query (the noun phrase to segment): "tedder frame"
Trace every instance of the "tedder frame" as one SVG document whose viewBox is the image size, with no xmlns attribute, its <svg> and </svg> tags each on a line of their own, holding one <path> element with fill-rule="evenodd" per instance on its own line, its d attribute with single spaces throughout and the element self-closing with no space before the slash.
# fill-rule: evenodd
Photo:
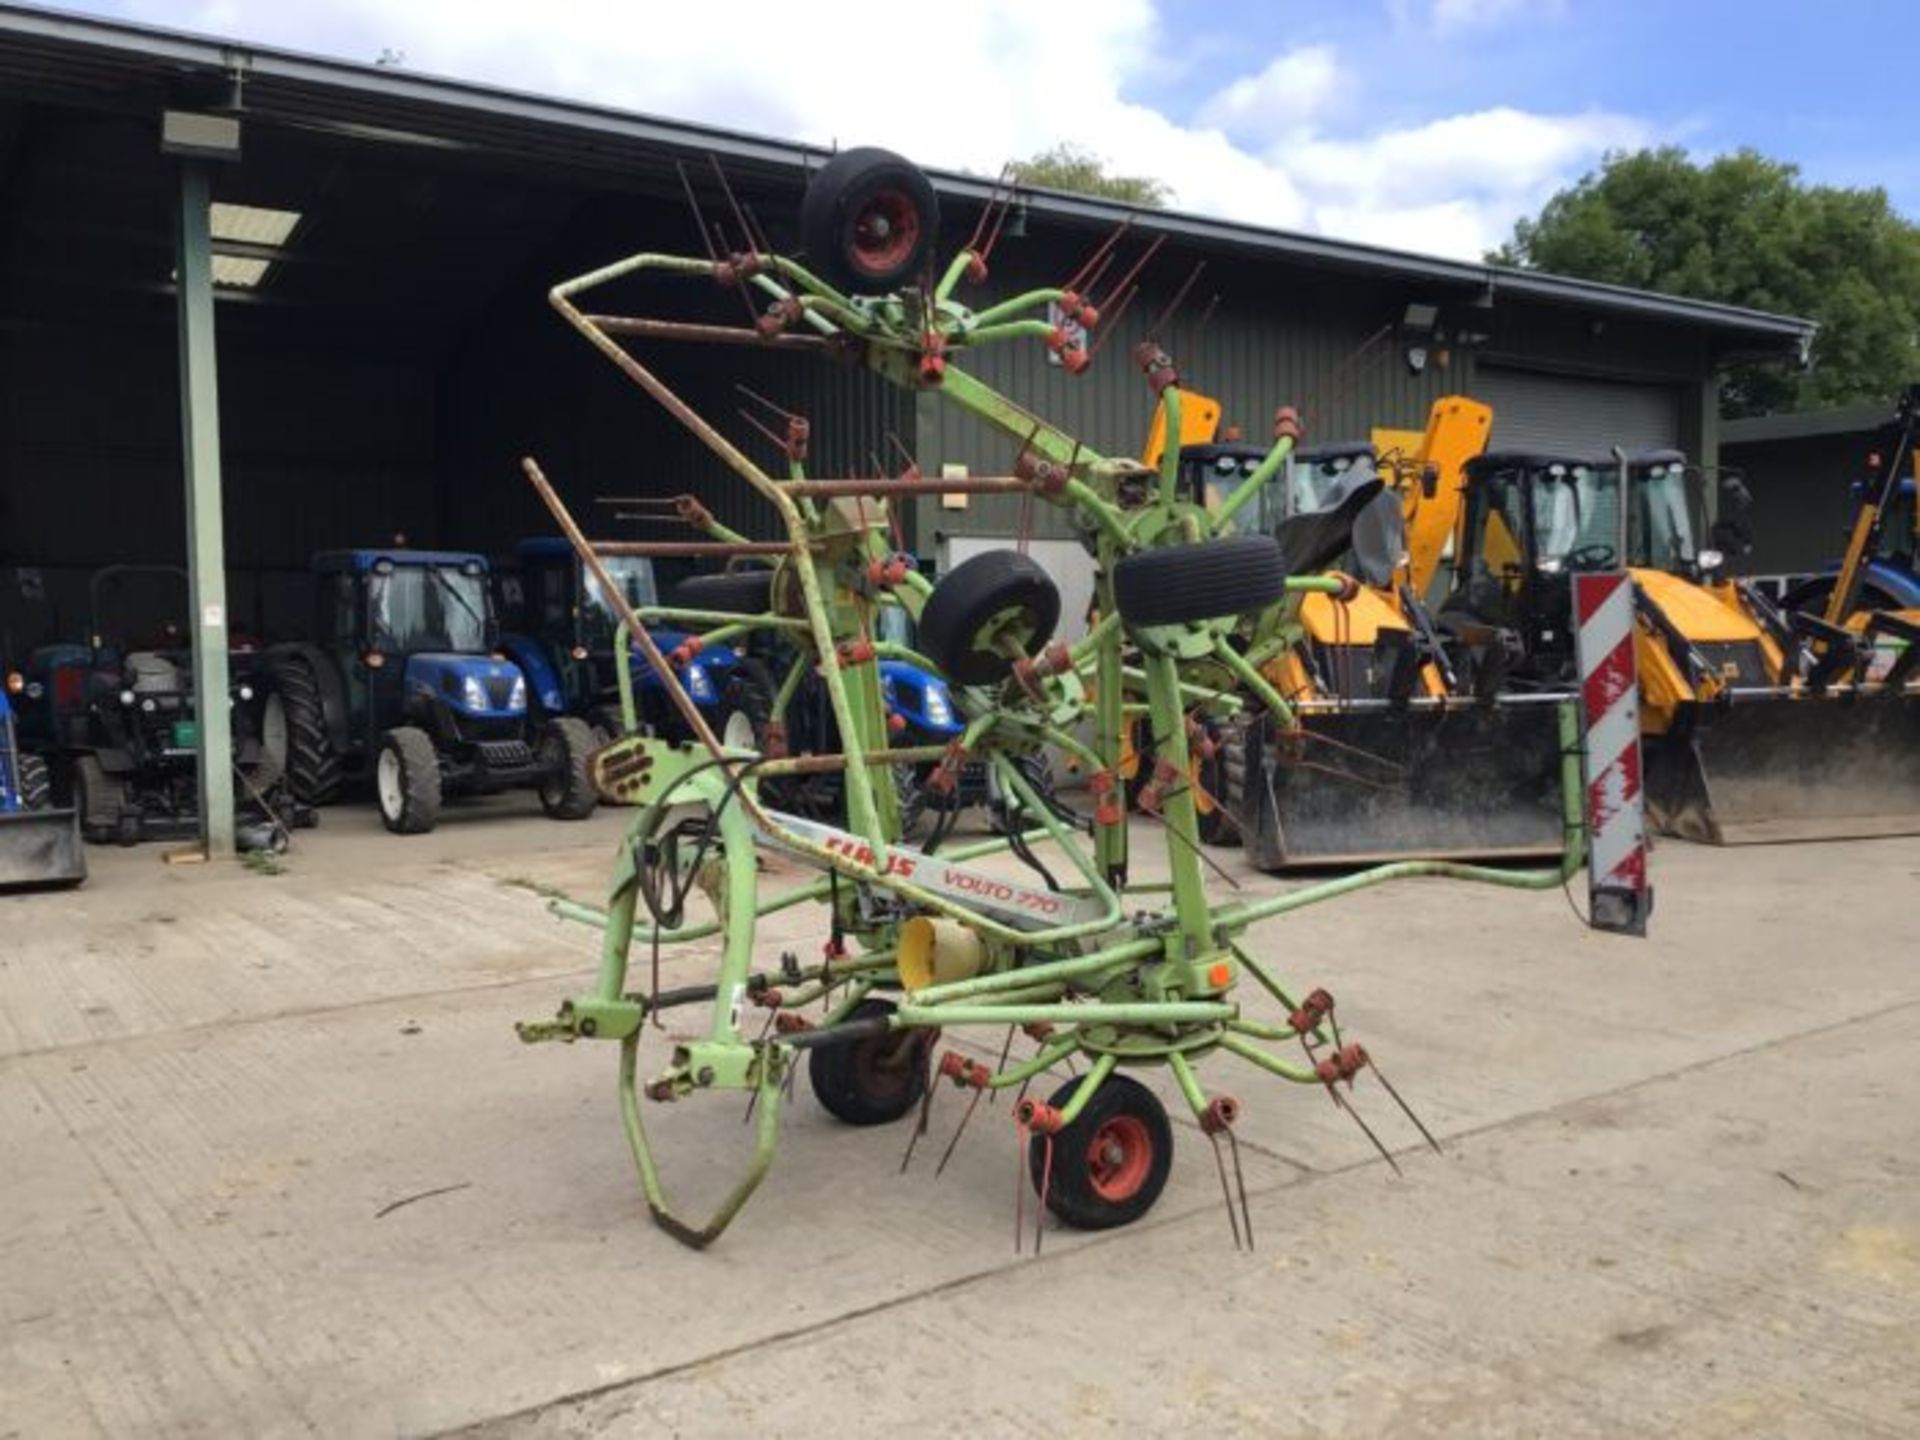
<svg viewBox="0 0 1920 1440">
<path fill-rule="evenodd" d="M 751 542 L 682 496 L 674 513 L 711 535 L 714 551 L 774 559 L 758 614 L 627 607 L 589 539 L 532 457 L 522 467 L 683 716 L 691 741 L 628 734 L 599 751 L 593 766 L 603 796 L 635 804 L 605 907 L 556 899 L 556 913 L 603 930 L 597 982 L 519 1033 L 526 1041 L 596 1039 L 619 1044 L 618 1100 L 648 1206 L 661 1227 L 697 1248 L 719 1236 L 768 1171 L 783 1098 L 803 1051 L 828 1109 L 859 1124 L 904 1116 L 940 1076 L 976 1093 L 1020 1087 L 1016 1110 L 1043 1205 L 1068 1223 L 1098 1229 L 1144 1214 L 1164 1185 L 1172 1138 L 1158 1100 L 1121 1069 L 1163 1066 L 1217 1151 L 1240 1107 L 1201 1082 L 1200 1061 L 1219 1051 L 1285 1080 L 1341 1095 L 1371 1058 L 1343 1036 L 1326 991 L 1293 992 L 1246 943 L 1254 924 L 1388 881 L 1430 875 L 1535 891 L 1562 886 L 1583 862 L 1586 825 L 1579 714 L 1562 706 L 1561 863 L 1521 870 L 1424 859 L 1386 863 L 1267 898 L 1216 902 L 1208 892 L 1190 775 L 1207 718 L 1262 704 L 1289 730 L 1291 710 L 1260 673 L 1261 660 L 1296 638 L 1299 596 L 1349 587 L 1345 576 L 1285 574 L 1270 536 L 1232 536 L 1232 517 L 1288 458 L 1300 427 L 1283 409 L 1267 460 L 1212 511 L 1179 494 L 1177 445 L 1153 468 L 1104 456 L 967 373 L 954 357 L 996 342 L 1045 343 L 1077 374 L 1092 357 L 1045 317 L 1051 307 L 1093 330 L 1101 308 L 1084 297 L 1127 229 L 1114 233 L 1074 279 L 972 310 L 954 298 L 962 282 L 980 283 L 1004 207 L 991 203 L 967 245 L 938 270 L 931 261 L 938 206 L 919 171 L 881 150 L 849 150 L 814 175 L 802 216 L 809 267 L 760 243 L 745 215 L 746 250 L 703 258 L 640 253 L 553 288 L 559 314 L 769 504 L 783 535 Z M 848 359 L 903 387 L 940 396 L 1011 438 L 1019 456 L 1005 477 L 809 479 L 804 422 L 790 416 L 782 475 L 752 461 L 629 350 L 631 340 L 740 344 Z M 1077 643 L 1049 642 L 1059 605 L 1043 572 L 1014 550 L 987 552 L 931 583 L 889 543 L 890 501 L 957 492 L 1013 494 L 1065 508 L 1097 560 L 1096 619 Z M 775 629 L 795 647 L 764 754 L 724 748 L 646 628 L 664 622 L 698 633 L 693 649 Z M 757 1108 L 757 1142 L 746 1173 L 706 1219 L 684 1219 L 669 1200 L 642 1106 L 714 1089 L 749 1091 Z M 933 763 L 935 785 L 965 763 L 987 763 L 1009 800 L 1007 833 L 930 851 L 900 844 L 894 767 Z M 875 662 L 898 648 L 874 641 L 880 608 L 897 604 L 919 621 L 920 662 L 951 680 L 968 726 L 948 747 L 892 748 Z M 751 328 L 589 313 L 583 296 L 642 273 L 698 279 L 763 301 Z M 1129 827 L 1115 775 L 1127 714 L 1144 700 L 1154 743 L 1152 797 L 1167 879 L 1129 884 Z M 839 755 L 785 755 L 778 721 L 809 668 L 824 685 L 844 748 Z M 1094 814 L 1081 827 L 1037 794 L 1015 758 L 1047 745 L 1076 758 L 1088 776 Z M 844 771 L 845 829 L 783 813 L 762 799 L 763 783 L 810 771 Z M 826 910 L 824 958 L 762 960 L 758 920 L 803 904 Z M 932 1049 L 940 1030 L 1025 1028 L 1038 1053 L 997 1067 Z M 705 1033 L 675 1036 L 666 1065 L 643 1083 L 637 1061 L 649 1020 L 678 1006 L 712 1006 Z M 720 936 L 723 950 L 710 981 L 660 989 L 659 949 Z M 1151 336 L 1135 349 L 1170 434 L 1180 434 L 1181 388 L 1171 360 Z M 761 846 L 823 872 L 797 887 L 761 894 Z M 1234 997 L 1243 972 L 1282 1008 L 1284 1024 L 1251 1018 Z M 1050 1101 L 1026 1094 L 1030 1081 L 1075 1056 L 1086 1064 Z M 972 862 L 1006 850 L 1046 882 L 1029 885 Z M 1049 843 L 1073 873 L 1058 882 L 1031 848 Z M 635 984 L 631 957 L 653 950 L 652 987 Z M 689 921 L 685 901 L 699 890 L 714 915 Z M 631 677 L 619 681 L 631 717 Z"/>
</svg>

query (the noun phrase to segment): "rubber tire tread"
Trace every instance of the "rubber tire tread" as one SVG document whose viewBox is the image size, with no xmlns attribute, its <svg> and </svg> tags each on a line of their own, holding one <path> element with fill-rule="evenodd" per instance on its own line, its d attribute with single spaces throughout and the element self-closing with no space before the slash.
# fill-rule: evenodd
<svg viewBox="0 0 1920 1440">
<path fill-rule="evenodd" d="M 862 1086 L 855 1053 L 863 1046 L 890 1046 L 902 1044 L 902 1035 L 891 1033 L 841 1044 L 811 1048 L 808 1053 L 808 1079 L 814 1095 L 825 1110 L 846 1124 L 865 1127 L 895 1122 L 912 1111 L 924 1094 L 926 1077 L 922 1054 L 915 1054 L 908 1059 L 908 1081 L 897 1094 L 877 1095 Z M 847 1019 L 863 1019 L 892 1014 L 895 1006 L 885 999 L 867 999 L 853 1009 Z M 933 1043 L 930 1034 L 916 1031 L 908 1043 L 922 1052 Z"/>
<path fill-rule="evenodd" d="M 799 232 L 808 269 L 849 294 L 886 294 L 912 281 L 927 265 L 938 244 L 939 210 L 937 195 L 924 173 L 905 157 L 879 147 L 856 147 L 834 156 L 811 178 L 802 200 Z M 888 188 L 902 190 L 919 213 L 920 235 L 913 249 L 891 269 L 878 275 L 854 267 L 847 258 L 849 210 L 875 191 Z"/>
<path fill-rule="evenodd" d="M 671 601 L 672 608 L 703 610 L 731 614 L 761 614 L 769 609 L 773 572 L 769 570 L 747 570 L 689 577 L 674 588 Z"/>
<path fill-rule="evenodd" d="M 389 817 L 380 806 L 382 823 L 390 832 L 398 834 L 424 834 L 430 832 L 436 824 L 442 801 L 442 780 L 437 752 L 430 737 L 417 727 L 403 726 L 388 730 L 381 740 L 381 750 L 393 749 L 399 757 L 402 806 L 399 817 Z"/>
<path fill-rule="evenodd" d="M 318 679 L 309 661 L 302 658 L 290 658 L 271 667 L 270 681 L 281 696 L 287 727 L 286 780 L 295 800 L 313 806 L 325 805 L 336 799 L 342 784 L 341 758 L 334 748 L 326 721 Z"/>
<path fill-rule="evenodd" d="M 75 801 L 83 837 L 87 842 L 97 844 L 123 843 L 127 803 L 127 790 L 124 782 L 106 772 L 95 755 L 85 754 L 76 758 L 74 768 Z"/>
<path fill-rule="evenodd" d="M 15 752 L 17 790 L 23 810 L 34 811 L 51 808 L 52 794 L 50 775 L 45 760 L 39 755 Z"/>
<path fill-rule="evenodd" d="M 1129 626 L 1144 627 L 1190 623 L 1255 612 L 1276 603 L 1285 593 L 1286 570 L 1280 546 L 1269 536 L 1245 535 L 1146 550 L 1123 557 L 1113 568 L 1115 608 Z"/>
<path fill-rule="evenodd" d="M 540 744 L 544 753 L 550 741 L 556 741 L 561 750 L 564 763 L 562 782 L 555 792 L 544 782 L 537 788 L 542 809 L 549 818 L 571 821 L 584 819 L 593 814 L 599 799 L 591 777 L 590 761 L 599 744 L 592 726 L 578 717 L 562 716 L 550 720 L 543 728 Z"/>
<path fill-rule="evenodd" d="M 1033 632 L 1025 645 L 1030 655 L 1038 652 L 1051 638 L 1060 616 L 1061 597 L 1053 578 L 1032 558 L 1009 548 L 984 552 L 961 563 L 938 580 L 920 616 L 919 639 L 921 648 L 953 683 L 965 686 L 992 684 L 1007 678 L 1013 662 L 999 653 L 974 649 L 974 639 L 982 626 L 1000 612 L 1019 604 L 1029 608 Z"/>
<path fill-rule="evenodd" d="M 1118 1228 L 1142 1217 L 1157 1202 L 1171 1172 L 1174 1136 L 1166 1110 L 1150 1089 L 1128 1075 L 1112 1074 L 1074 1121 L 1053 1137 L 1054 1156 L 1051 1180 L 1046 1199 L 1047 1207 L 1067 1226 L 1084 1231 Z M 1143 1121 L 1154 1147 L 1153 1163 L 1139 1190 L 1125 1201 L 1115 1202 L 1099 1196 L 1081 1160 L 1101 1123 L 1120 1114 L 1131 1114 Z M 1035 1135 L 1029 1141 L 1029 1174 L 1038 1193 L 1045 1165 L 1046 1137 Z M 1068 1104 L 1085 1075 L 1069 1080 L 1054 1093 L 1050 1102 L 1057 1110 Z"/>
</svg>

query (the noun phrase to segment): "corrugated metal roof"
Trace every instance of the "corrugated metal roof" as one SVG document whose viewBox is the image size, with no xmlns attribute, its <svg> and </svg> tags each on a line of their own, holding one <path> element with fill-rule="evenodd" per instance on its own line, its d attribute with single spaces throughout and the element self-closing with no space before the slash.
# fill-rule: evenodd
<svg viewBox="0 0 1920 1440">
<path fill-rule="evenodd" d="M 163 103 L 170 89 L 195 80 L 239 78 L 247 112 L 265 119 L 392 143 L 486 150 L 562 167 L 626 173 L 663 167 L 672 158 L 712 152 L 745 169 L 790 174 L 819 164 L 827 152 L 802 144 L 497 87 L 20 5 L 0 4 L 0 87 L 24 96 L 57 92 L 140 97 L 148 104 Z M 1133 213 L 1140 228 L 1291 263 L 1524 297 L 1542 303 L 1651 315 L 1703 327 L 1745 345 L 1804 353 L 1817 327 L 1805 319 L 1564 277 L 1414 254 L 1175 211 L 1140 212 L 1101 199 L 1023 187 L 1031 213 L 1066 221 L 1106 227 Z M 929 170 L 938 188 L 957 198 L 986 199 L 992 186 L 978 177 Z"/>
<path fill-rule="evenodd" d="M 1865 434 L 1883 429 L 1893 421 L 1893 406 L 1889 405 L 1860 406 L 1722 421 L 1721 432 L 1722 446 L 1768 441 L 1805 439 L 1836 435 Z"/>
</svg>

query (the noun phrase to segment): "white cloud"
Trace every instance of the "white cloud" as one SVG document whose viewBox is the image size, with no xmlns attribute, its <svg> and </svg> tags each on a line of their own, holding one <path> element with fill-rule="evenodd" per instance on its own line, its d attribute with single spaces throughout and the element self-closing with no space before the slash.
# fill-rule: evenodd
<svg viewBox="0 0 1920 1440">
<path fill-rule="evenodd" d="M 1531 12 L 1559 13 L 1561 6 L 1558 0 L 1434 0 L 1432 14 L 1434 27 L 1442 32 L 1494 25 Z"/>
<path fill-rule="evenodd" d="M 896 17 L 881 22 L 870 0 L 816 0 L 795 24 L 792 0 L 734 0 L 721 11 L 618 0 L 410 0 L 347 0 L 289 5 L 280 0 L 133 0 L 127 8 L 140 19 L 368 60 L 390 48 L 405 53 L 407 67 L 822 144 L 882 143 L 930 164 L 995 173 L 1004 161 L 1071 140 L 1108 159 L 1116 170 L 1165 180 L 1181 209 L 1458 255 L 1473 255 L 1502 236 L 1514 218 L 1639 130 L 1621 117 L 1491 110 L 1383 132 L 1369 127 L 1370 86 L 1325 45 L 1255 56 L 1184 124 L 1128 96 L 1137 84 L 1164 75 L 1169 41 L 1152 0 L 975 0 L 918 41 Z M 1516 10 L 1522 0 L 1434 0 L 1436 26 Z"/>
</svg>

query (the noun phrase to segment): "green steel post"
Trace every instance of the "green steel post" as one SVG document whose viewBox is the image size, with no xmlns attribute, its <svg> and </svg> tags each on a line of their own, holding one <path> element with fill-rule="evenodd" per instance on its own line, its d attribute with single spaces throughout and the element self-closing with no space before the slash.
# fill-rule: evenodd
<svg viewBox="0 0 1920 1440">
<path fill-rule="evenodd" d="M 1212 943 L 1212 916 L 1202 869 L 1194 792 L 1189 780 L 1191 760 L 1186 731 L 1186 718 L 1181 703 L 1178 663 L 1171 655 L 1146 656 L 1151 720 L 1156 742 L 1155 758 L 1165 762 L 1177 778 L 1162 799 L 1161 819 L 1172 843 L 1166 847 L 1177 918 L 1189 944 L 1189 958 L 1199 954 Z"/>
<path fill-rule="evenodd" d="M 210 174 L 204 162 L 182 163 L 177 223 L 178 326 L 181 417 L 187 517 L 191 636 L 201 836 L 208 858 L 230 857 L 235 849 L 233 763 L 229 684 L 229 640 L 224 569 L 222 482 L 210 218 Z"/>
</svg>

